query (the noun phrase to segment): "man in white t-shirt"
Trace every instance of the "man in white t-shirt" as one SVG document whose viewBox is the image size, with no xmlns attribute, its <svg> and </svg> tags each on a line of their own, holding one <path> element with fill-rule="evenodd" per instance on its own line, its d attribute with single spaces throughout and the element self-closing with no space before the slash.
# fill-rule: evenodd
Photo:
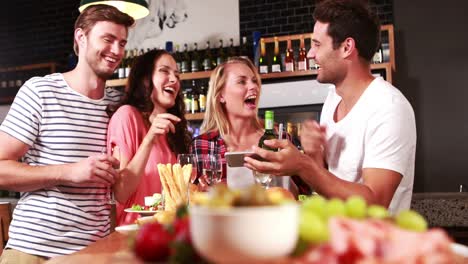
<svg viewBox="0 0 468 264">
<path fill-rule="evenodd" d="M 380 26 L 377 18 L 367 7 L 357 1 L 335 0 L 326 0 L 317 5 L 314 12 L 315 23 L 311 49 L 307 57 L 314 58 L 319 67 L 316 79 L 322 83 L 334 84 L 323 106 L 320 125 L 314 121 L 305 121 L 302 127 L 301 141 L 305 154 L 301 154 L 287 141 L 273 140 L 266 144 L 274 148 L 281 148 L 279 152 L 270 152 L 255 147 L 255 152 L 270 162 L 263 162 L 249 158 L 245 158 L 248 168 L 277 175 L 298 175 L 318 193 L 328 197 L 346 198 L 352 195 L 361 195 L 368 203 L 384 205 L 393 213 L 410 207 L 413 184 L 416 141 L 416 130 L 414 114 L 411 105 L 399 90 L 381 78 L 375 78 L 371 73 L 370 62 L 380 42 Z"/>
</svg>

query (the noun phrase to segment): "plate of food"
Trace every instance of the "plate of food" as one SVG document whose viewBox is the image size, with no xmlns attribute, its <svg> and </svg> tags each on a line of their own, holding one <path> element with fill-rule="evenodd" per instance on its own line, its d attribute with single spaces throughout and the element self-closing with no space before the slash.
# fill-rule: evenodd
<svg viewBox="0 0 468 264">
<path fill-rule="evenodd" d="M 151 208 L 149 208 L 146 206 L 135 205 L 130 208 L 128 208 L 124 209 L 125 212 L 130 213 L 137 213 L 143 216 L 146 216 L 153 215 L 161 210 L 157 209 Z M 134 209 L 137 208 L 139 209 Z"/>
<path fill-rule="evenodd" d="M 161 194 L 160 193 L 156 193 L 152 195 L 154 196 L 149 196 L 145 197 L 145 205 L 134 204 L 131 208 L 127 208 L 123 210 L 126 212 L 129 213 L 138 213 L 143 216 L 153 215 L 158 212 L 162 210 L 162 201 L 163 199 Z"/>
</svg>

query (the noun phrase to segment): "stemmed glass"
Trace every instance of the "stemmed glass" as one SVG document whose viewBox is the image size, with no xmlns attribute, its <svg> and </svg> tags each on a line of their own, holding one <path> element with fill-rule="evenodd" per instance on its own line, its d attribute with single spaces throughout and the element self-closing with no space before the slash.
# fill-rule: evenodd
<svg viewBox="0 0 468 264">
<path fill-rule="evenodd" d="M 222 176 L 222 164 L 221 155 L 217 154 L 200 154 L 202 155 L 198 155 L 199 162 L 201 163 L 201 167 L 202 171 L 200 178 L 201 182 L 202 182 L 209 186 L 213 185 L 217 183 L 221 182 Z"/>
<path fill-rule="evenodd" d="M 120 151 L 119 147 L 115 146 L 112 146 L 111 151 L 111 155 L 119 161 L 119 164 L 115 165 L 113 165 L 113 168 L 116 170 L 120 170 L 120 162 L 121 158 Z M 116 203 L 114 193 L 111 186 L 110 188 L 109 186 L 108 196 L 109 204 L 114 204 Z"/>
<path fill-rule="evenodd" d="M 109 206 L 110 204 L 110 211 L 111 227 L 111 231 L 114 231 L 116 226 L 116 202 L 113 190 L 112 191 L 112 186 L 109 186 L 106 193 L 106 201 L 107 199 Z M 120 149 L 116 146 L 112 146 L 110 154 L 119 161 L 119 164 L 113 165 L 114 170 L 120 170 L 120 158 L 121 160 Z"/>
<path fill-rule="evenodd" d="M 192 174 L 190 179 L 190 183 L 193 183 L 195 180 L 197 176 L 198 167 L 197 164 L 197 156 L 194 154 L 179 154 L 177 157 L 177 161 L 182 167 L 185 165 L 191 164 L 192 166 Z"/>
<path fill-rule="evenodd" d="M 187 184 L 187 191 L 186 195 L 187 199 L 187 204 L 190 204 L 190 189 L 191 189 L 190 185 L 196 180 L 198 168 L 197 159 L 196 155 L 192 154 L 179 154 L 177 157 L 177 162 L 181 165 L 179 166 L 184 167 L 186 165 L 191 165 L 192 167 L 191 175 L 189 181 L 184 184 Z"/>
</svg>

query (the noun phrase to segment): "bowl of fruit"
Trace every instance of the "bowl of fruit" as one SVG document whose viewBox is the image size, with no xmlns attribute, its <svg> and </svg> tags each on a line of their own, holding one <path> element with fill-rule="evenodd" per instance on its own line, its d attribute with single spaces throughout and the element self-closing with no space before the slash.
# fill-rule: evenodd
<svg viewBox="0 0 468 264">
<path fill-rule="evenodd" d="M 457 261 L 457 257 L 451 248 L 452 240 L 442 229 L 433 228 L 429 229 L 426 220 L 418 213 L 412 210 L 403 210 L 394 215 L 390 215 L 386 208 L 379 205 L 367 205 L 363 198 L 356 196 L 352 196 L 345 201 L 334 198 L 329 200 L 317 195 L 305 198 L 300 207 L 299 240 L 294 259 L 300 263 L 305 262 L 310 264 L 327 263 L 420 263 L 465 263 Z"/>
<path fill-rule="evenodd" d="M 198 193 L 194 200 L 195 204 L 190 206 L 190 229 L 193 246 L 202 257 L 214 263 L 252 263 L 271 260 L 286 256 L 294 250 L 298 237 L 298 230 L 299 212 L 297 203 L 289 198 L 280 191 L 274 191 L 266 192 L 263 188 L 256 186 L 240 191 L 231 191 L 224 186 L 220 185 L 212 189 L 207 193 Z"/>
</svg>

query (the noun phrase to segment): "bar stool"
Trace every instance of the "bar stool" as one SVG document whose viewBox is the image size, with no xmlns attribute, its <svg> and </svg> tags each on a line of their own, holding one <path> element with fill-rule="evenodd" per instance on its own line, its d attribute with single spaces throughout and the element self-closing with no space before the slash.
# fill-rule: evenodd
<svg viewBox="0 0 468 264">
<path fill-rule="evenodd" d="M 8 240 L 8 237 L 9 227 L 11 220 L 12 216 L 11 207 L 11 203 L 9 202 L 1 202 L 0 205 L 0 256 Z"/>
</svg>

